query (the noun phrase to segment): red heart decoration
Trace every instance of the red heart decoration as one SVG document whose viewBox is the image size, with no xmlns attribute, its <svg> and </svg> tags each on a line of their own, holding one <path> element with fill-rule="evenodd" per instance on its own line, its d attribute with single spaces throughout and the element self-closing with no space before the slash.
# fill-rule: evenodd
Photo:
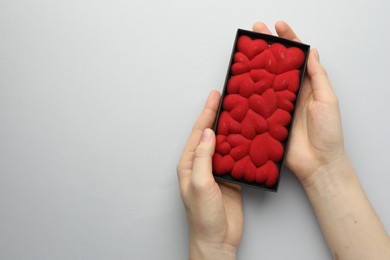
<svg viewBox="0 0 390 260">
<path fill-rule="evenodd" d="M 218 127 L 218 132 L 217 134 L 221 135 L 225 135 L 232 134 L 230 133 L 236 134 L 240 133 L 241 128 L 241 124 L 232 118 L 230 114 L 226 111 L 223 111 L 220 116 L 219 118 Z"/>
<path fill-rule="evenodd" d="M 252 59 L 252 58 L 260 53 L 264 50 L 268 48 L 268 43 L 263 40 L 260 39 L 254 40 L 247 36 L 242 36 L 238 39 L 237 43 L 237 47 L 238 51 L 244 53 L 248 59 Z"/>
<path fill-rule="evenodd" d="M 232 150 L 231 148 L 230 156 L 236 161 L 238 161 L 244 157 L 249 153 L 249 146 L 244 145 L 240 145 L 236 147 L 235 146 Z"/>
<path fill-rule="evenodd" d="M 240 134 L 231 134 L 227 136 L 226 140 L 230 143 L 232 147 L 236 147 L 240 145 L 244 145 L 249 146 L 251 143 L 251 141 L 247 139 Z"/>
<path fill-rule="evenodd" d="M 253 69 L 265 69 L 269 72 L 274 74 L 278 72 L 278 62 L 276 58 L 272 52 L 268 49 L 264 51 L 251 60 L 251 65 Z"/>
<path fill-rule="evenodd" d="M 265 185 L 268 187 L 273 187 L 277 182 L 279 176 L 278 169 L 274 162 L 270 161 L 269 161 L 261 167 L 257 169 L 256 176 L 256 182 L 261 183 L 265 182 Z"/>
<path fill-rule="evenodd" d="M 250 71 L 252 66 L 250 61 L 245 54 L 241 53 L 242 52 L 238 52 L 234 54 L 234 62 L 236 62 L 232 65 L 231 70 L 232 75 L 237 75 L 245 73 Z"/>
<path fill-rule="evenodd" d="M 284 97 L 289 100 L 289 101 L 294 102 L 296 98 L 296 94 L 295 94 L 288 90 L 282 90 L 284 91 L 279 91 L 278 90 L 277 95 L 280 95 Z"/>
<path fill-rule="evenodd" d="M 292 112 L 294 108 L 294 104 L 289 100 L 289 98 L 279 92 L 277 92 L 276 95 L 277 95 L 278 103 L 278 108 L 282 109 L 289 112 Z"/>
<path fill-rule="evenodd" d="M 268 127 L 268 124 L 266 120 L 262 117 L 251 110 L 249 110 L 242 122 L 241 125 L 241 135 L 246 138 L 250 140 L 251 140 L 257 135 L 255 134 L 260 134 L 266 131 Z"/>
<path fill-rule="evenodd" d="M 267 120 L 268 124 L 270 125 L 277 124 L 275 125 L 287 126 L 290 124 L 291 120 L 291 115 L 290 113 L 286 111 L 281 109 L 277 109 Z"/>
<path fill-rule="evenodd" d="M 261 95 L 255 94 L 250 97 L 249 100 L 249 107 L 254 111 L 260 115 L 265 118 L 268 118 L 277 108 L 278 102 L 276 94 L 273 89 L 268 89 Z"/>
<path fill-rule="evenodd" d="M 251 79 L 247 79 L 242 81 L 239 90 L 239 94 L 244 97 L 247 98 L 251 96 L 255 91 L 255 84 Z"/>
<path fill-rule="evenodd" d="M 267 148 L 269 159 L 276 163 L 277 162 L 278 162 L 283 158 L 284 150 L 283 146 L 280 142 L 275 139 L 270 135 L 267 132 Z"/>
<path fill-rule="evenodd" d="M 257 169 L 256 168 L 249 156 L 247 156 L 242 159 L 235 163 L 235 164 L 231 172 L 231 174 L 234 178 L 238 179 L 242 179 L 243 178 L 248 182 L 253 182 L 255 179 Z"/>
<path fill-rule="evenodd" d="M 218 153 L 214 153 L 212 161 L 213 165 L 214 173 L 219 175 L 226 174 L 231 172 L 235 164 L 235 162 L 230 155 L 222 156 L 222 155 Z"/>
<path fill-rule="evenodd" d="M 304 62 L 305 56 L 302 50 L 296 47 L 292 47 L 288 48 L 279 43 L 275 43 L 270 46 L 269 51 L 273 54 L 276 59 L 278 65 L 277 68 L 277 72 L 278 74 L 286 72 L 292 70 L 299 70 Z"/>
<path fill-rule="evenodd" d="M 223 155 L 229 154 L 229 153 L 231 150 L 231 146 L 226 140 L 226 136 L 224 135 L 217 135 L 216 138 L 216 143 L 215 152 L 220 154 Z"/>
<path fill-rule="evenodd" d="M 293 70 L 277 75 L 274 80 L 273 84 L 273 88 L 275 91 L 279 91 L 289 89 L 292 93 L 296 93 L 299 87 L 299 83 L 300 81 L 299 77 L 300 75 L 300 71 L 298 70 Z"/>
<path fill-rule="evenodd" d="M 256 166 L 259 167 L 263 165 L 267 162 L 269 158 L 267 148 L 268 143 L 267 140 L 267 136 L 264 134 L 262 134 L 254 138 L 250 148 L 249 154 L 251 159 Z"/>
<path fill-rule="evenodd" d="M 241 122 L 247 113 L 249 108 L 248 100 L 245 98 L 237 94 L 233 94 L 226 96 L 226 97 L 223 102 L 223 109 L 226 111 L 230 112 L 231 117 L 235 120 L 239 122 Z"/>
<path fill-rule="evenodd" d="M 264 167 L 266 172 L 267 172 L 267 181 L 266 179 L 265 184 L 267 187 L 271 187 L 275 186 L 279 177 L 279 172 L 277 166 L 273 163 L 268 166 L 269 167 Z"/>
<path fill-rule="evenodd" d="M 285 141 L 288 135 L 288 131 L 287 128 L 280 125 L 274 124 L 276 125 L 269 125 L 269 127 L 268 131 L 272 137 L 276 139 L 277 141 L 281 142 Z"/>
<path fill-rule="evenodd" d="M 234 76 L 229 79 L 227 86 L 227 92 L 230 94 L 236 94 L 238 93 L 242 82 L 247 80 L 251 80 L 251 79 L 248 73 L 244 73 L 244 74 Z"/>
<path fill-rule="evenodd" d="M 226 141 L 230 144 L 232 148 L 230 152 L 230 156 L 236 161 L 240 160 L 241 159 L 248 154 L 251 142 L 250 141 L 239 134 L 231 134 L 226 137 Z"/>
</svg>

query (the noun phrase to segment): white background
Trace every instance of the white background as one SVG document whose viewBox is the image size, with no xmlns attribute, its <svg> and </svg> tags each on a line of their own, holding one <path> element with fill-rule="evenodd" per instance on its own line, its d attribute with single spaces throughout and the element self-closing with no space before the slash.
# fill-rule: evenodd
<svg viewBox="0 0 390 260">
<path fill-rule="evenodd" d="M 366 192 L 386 228 L 390 232 L 389 184 L 390 126 L 390 95 L 389 74 L 390 62 L 389 37 L 390 27 L 389 2 L 385 0 L 325 1 L 298 0 L 294 1 L 242 1 L 60 0 L 0 0 L 0 259 L 186 259 L 188 254 L 188 236 L 185 213 L 180 199 L 175 167 L 188 134 L 210 90 L 222 88 L 235 34 L 237 28 L 249 29 L 255 21 L 261 20 L 272 26 L 279 18 L 288 21 L 304 42 L 319 49 L 322 61 L 327 69 L 340 102 L 347 151 Z M 284 169 L 278 194 L 244 188 L 243 192 L 245 215 L 244 234 L 238 254 L 239 259 L 332 259 L 314 215 L 302 188 L 292 173 Z"/>
</svg>

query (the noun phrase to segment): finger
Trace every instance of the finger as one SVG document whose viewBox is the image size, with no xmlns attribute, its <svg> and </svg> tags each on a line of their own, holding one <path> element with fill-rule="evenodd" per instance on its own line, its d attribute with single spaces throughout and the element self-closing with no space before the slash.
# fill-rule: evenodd
<svg viewBox="0 0 390 260">
<path fill-rule="evenodd" d="M 312 95 L 312 91 L 310 79 L 305 75 L 305 76 L 301 85 L 297 102 L 297 108 L 298 110 L 298 105 L 303 105 L 307 103 L 308 98 Z"/>
<path fill-rule="evenodd" d="M 252 27 L 253 31 L 255 32 L 267 34 L 272 35 L 271 31 L 268 28 L 263 22 L 256 22 Z"/>
<path fill-rule="evenodd" d="M 275 29 L 279 37 L 294 41 L 301 42 L 301 40 L 299 39 L 295 33 L 287 23 L 283 21 L 277 21 L 275 25 Z"/>
<path fill-rule="evenodd" d="M 311 84 L 314 100 L 327 103 L 336 101 L 336 97 L 331 86 L 329 79 L 325 70 L 321 64 L 319 60 L 319 55 L 317 49 L 312 49 L 309 54 L 307 69 L 308 75 L 311 81 Z"/>
<path fill-rule="evenodd" d="M 212 91 L 209 95 L 203 110 L 197 120 L 188 139 L 184 149 L 180 160 L 177 166 L 177 173 L 180 181 L 185 178 L 191 175 L 192 168 L 193 164 L 195 150 L 199 143 L 203 132 L 207 127 L 211 127 L 215 119 L 221 95 L 218 91 Z"/>
<path fill-rule="evenodd" d="M 212 157 L 214 152 L 215 146 L 215 134 L 210 128 L 206 128 L 203 132 L 201 139 L 199 144 L 195 150 L 193 164 L 193 170 L 191 178 L 191 182 L 193 186 L 197 189 L 205 188 L 208 184 L 212 184 L 215 182 L 212 173 Z"/>
</svg>

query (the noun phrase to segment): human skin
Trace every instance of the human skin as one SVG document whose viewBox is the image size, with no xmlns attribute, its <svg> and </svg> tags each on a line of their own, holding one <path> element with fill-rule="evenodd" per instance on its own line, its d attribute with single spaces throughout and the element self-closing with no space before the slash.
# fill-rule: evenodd
<svg viewBox="0 0 390 260">
<path fill-rule="evenodd" d="M 318 51 L 314 48 L 309 55 L 306 75 L 303 82 L 299 99 L 297 105 L 288 148 L 286 152 L 286 163 L 302 184 L 315 212 L 327 243 L 335 259 L 390 259 L 390 240 L 384 228 L 367 199 L 362 189 L 345 152 L 338 102 L 325 71 L 320 62 Z M 209 96 L 205 106 L 194 126 L 177 166 L 181 194 L 187 213 L 190 236 L 190 259 L 234 259 L 242 236 L 243 216 L 241 190 L 240 186 L 221 182 L 216 182 L 212 175 L 212 157 L 215 146 L 215 134 L 210 128 L 214 122 L 220 98 L 219 92 L 213 91 Z M 285 22 L 279 21 L 274 25 L 278 36 L 295 41 L 300 41 L 292 29 Z M 272 34 L 264 23 L 258 22 L 253 25 L 253 31 Z"/>
</svg>

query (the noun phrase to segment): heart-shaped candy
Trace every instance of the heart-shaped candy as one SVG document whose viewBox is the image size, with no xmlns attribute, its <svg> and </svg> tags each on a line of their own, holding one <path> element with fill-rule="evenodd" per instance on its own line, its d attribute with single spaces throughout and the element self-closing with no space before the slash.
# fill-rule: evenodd
<svg viewBox="0 0 390 260">
<path fill-rule="evenodd" d="M 279 43 L 274 43 L 269 47 L 269 51 L 273 54 L 276 59 L 277 63 L 278 64 L 276 73 L 278 74 L 283 73 L 287 71 L 300 69 L 302 66 L 304 62 L 305 58 L 305 56 L 302 50 L 296 47 L 292 47 L 288 48 Z"/>
<path fill-rule="evenodd" d="M 243 120 L 248 111 L 249 107 L 248 100 L 240 95 L 236 94 L 230 94 L 232 95 L 228 95 L 224 98 L 223 105 L 223 109 L 226 111 L 230 112 L 231 117 L 237 121 L 240 122 Z"/>
<path fill-rule="evenodd" d="M 269 49 L 268 49 L 264 51 L 251 60 L 251 63 L 252 69 L 264 69 L 271 73 L 276 74 L 277 72 L 278 66 L 278 62 L 276 58 L 273 54 Z"/>
<path fill-rule="evenodd" d="M 232 176 L 237 179 L 243 179 L 248 182 L 253 182 L 255 179 L 257 169 L 256 168 L 249 157 L 250 156 L 247 156 L 235 163 L 231 173 Z"/>
<path fill-rule="evenodd" d="M 229 153 L 231 150 L 231 145 L 225 140 L 227 139 L 225 135 L 217 135 L 216 138 L 216 143 L 215 152 L 220 154 L 223 155 L 229 154 Z"/>
<path fill-rule="evenodd" d="M 276 125 L 287 126 L 289 125 L 291 121 L 291 117 L 290 113 L 284 110 L 278 108 L 275 111 L 269 118 L 267 118 L 268 125 Z"/>
<path fill-rule="evenodd" d="M 216 152 L 213 156 L 212 160 L 213 162 L 213 172 L 216 174 L 221 175 L 226 174 L 231 172 L 235 164 L 235 162 L 230 155 L 222 156 L 221 154 L 217 153 Z"/>
<path fill-rule="evenodd" d="M 250 140 L 251 140 L 258 134 L 260 134 L 266 131 L 267 131 L 268 125 L 266 120 L 262 117 L 251 110 L 250 109 L 241 123 L 241 135 Z"/>
<path fill-rule="evenodd" d="M 239 134 L 241 129 L 241 124 L 232 118 L 230 114 L 226 111 L 223 111 L 220 116 L 219 119 L 217 133 L 219 135 L 227 135 L 232 133 L 235 134 Z"/>
<path fill-rule="evenodd" d="M 259 39 L 253 40 L 249 37 L 244 35 L 245 36 L 240 36 L 237 42 L 237 47 L 238 51 L 244 53 L 248 59 L 251 59 L 263 51 L 268 48 L 268 43 L 263 40 Z"/>
<path fill-rule="evenodd" d="M 259 167 L 265 164 L 269 159 L 267 148 L 268 148 L 267 136 L 266 134 L 262 134 L 257 136 L 256 136 L 252 143 L 249 151 L 249 155 L 252 161 L 255 165 L 257 167 Z"/>
<path fill-rule="evenodd" d="M 280 91 L 285 90 L 287 89 L 293 93 L 296 93 L 299 87 L 300 79 L 299 81 L 300 71 L 298 70 L 293 70 L 277 75 L 274 80 L 273 85 L 273 89 L 276 91 Z"/>
<path fill-rule="evenodd" d="M 276 92 L 277 97 L 278 101 L 278 108 L 285 110 L 289 112 L 292 112 L 294 108 L 294 104 L 290 101 L 288 97 L 282 93 L 278 92 Z"/>
<path fill-rule="evenodd" d="M 270 161 L 267 161 L 263 166 L 257 169 L 256 176 L 256 182 L 260 183 L 264 183 L 265 181 L 265 185 L 268 187 L 273 187 L 277 182 L 279 176 L 278 169 L 274 162 Z"/>
<path fill-rule="evenodd" d="M 234 54 L 234 62 L 236 62 L 232 65 L 231 70 L 232 75 L 237 75 L 245 73 L 250 71 L 251 69 L 251 63 L 249 59 L 248 59 L 246 55 L 240 52 L 238 52 Z"/>
<path fill-rule="evenodd" d="M 266 89 L 268 90 L 264 91 L 262 95 L 254 94 L 249 98 L 249 107 L 254 111 L 260 115 L 265 118 L 267 118 L 277 109 L 278 103 L 276 94 L 274 90 L 272 89 Z"/>
<path fill-rule="evenodd" d="M 240 87 L 243 81 L 251 80 L 251 79 L 248 73 L 244 73 L 246 74 L 237 75 L 230 78 L 227 84 L 227 92 L 230 94 L 235 94 L 239 93 Z"/>
<path fill-rule="evenodd" d="M 265 180 L 265 184 L 267 187 L 271 187 L 275 186 L 279 177 L 279 171 L 275 163 L 273 163 L 266 167 L 266 171 L 268 174 L 266 182 Z"/>
</svg>

